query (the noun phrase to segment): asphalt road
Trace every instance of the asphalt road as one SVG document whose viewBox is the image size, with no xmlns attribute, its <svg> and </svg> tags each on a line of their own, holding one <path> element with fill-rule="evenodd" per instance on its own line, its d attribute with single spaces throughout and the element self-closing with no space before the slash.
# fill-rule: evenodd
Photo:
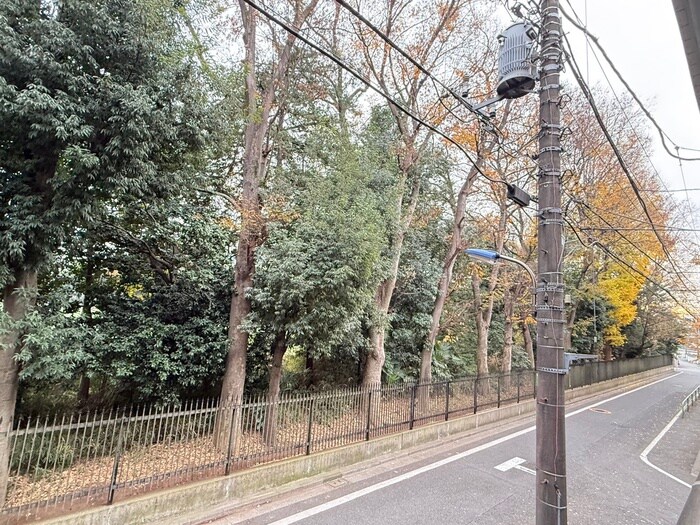
<svg viewBox="0 0 700 525">
<path fill-rule="evenodd" d="M 244 507 L 214 510 L 186 523 L 304 525 L 349 524 L 356 525 L 431 524 L 518 525 L 534 523 L 535 436 L 532 419 L 499 433 L 475 436 L 428 448 L 395 459 L 372 464 L 319 484 L 283 494 L 275 494 Z M 677 413 L 681 400 L 700 383 L 700 368 L 685 364 L 679 373 L 634 391 L 569 407 L 567 414 L 567 454 L 568 520 L 571 525 L 615 524 L 623 525 L 675 524 L 694 481 L 691 470 L 700 446 L 700 406 L 696 406 L 689 416 L 678 420 L 661 435 Z M 646 449 L 648 464 L 639 458 Z"/>
</svg>

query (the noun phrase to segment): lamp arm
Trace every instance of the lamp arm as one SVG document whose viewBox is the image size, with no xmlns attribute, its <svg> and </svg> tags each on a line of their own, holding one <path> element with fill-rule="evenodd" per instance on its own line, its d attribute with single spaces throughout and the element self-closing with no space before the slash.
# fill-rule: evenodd
<svg viewBox="0 0 700 525">
<path fill-rule="evenodd" d="M 535 274 L 531 268 L 527 264 L 522 261 L 505 255 L 499 254 L 498 259 L 500 259 L 514 264 L 526 270 L 531 279 L 533 288 L 532 297 L 533 312 L 536 316 L 536 285 L 537 279 Z"/>
</svg>

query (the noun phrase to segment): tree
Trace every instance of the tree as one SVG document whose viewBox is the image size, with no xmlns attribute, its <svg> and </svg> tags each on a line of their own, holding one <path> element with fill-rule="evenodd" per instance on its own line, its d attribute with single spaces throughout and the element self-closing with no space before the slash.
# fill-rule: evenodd
<svg viewBox="0 0 700 525">
<path fill-rule="evenodd" d="M 398 138 L 392 149 L 398 170 L 393 203 L 396 219 L 393 224 L 387 249 L 388 266 L 375 295 L 375 311 L 370 327 L 370 348 L 363 371 L 363 386 L 379 384 L 386 356 L 385 349 L 386 332 L 389 326 L 389 311 L 396 284 L 405 238 L 412 224 L 420 196 L 423 177 L 420 168 L 420 162 L 430 143 L 430 134 L 425 133 L 422 126 L 407 116 L 391 103 L 389 107 L 398 132 Z M 420 0 L 388 0 L 385 9 L 372 13 L 382 18 L 378 24 L 384 34 L 406 49 L 410 49 L 416 61 L 428 70 L 441 69 L 458 54 L 450 45 L 462 33 L 462 17 L 466 15 L 468 1 L 452 0 L 438 5 Z M 397 99 L 404 107 L 433 121 L 440 121 L 446 109 L 433 99 L 426 99 L 426 93 L 430 91 L 427 77 L 414 66 L 399 59 L 391 47 L 383 42 L 378 36 L 357 20 L 355 30 L 363 59 L 363 66 L 386 94 Z M 431 16 L 424 16 L 419 28 L 407 18 L 420 11 Z M 411 30 L 405 30 L 411 24 Z"/>
<path fill-rule="evenodd" d="M 296 38 L 291 34 L 272 43 L 273 58 L 271 64 L 269 76 L 262 80 L 259 71 L 257 33 L 258 24 L 256 11 L 242 0 L 239 3 L 243 28 L 245 83 L 245 108 L 244 147 L 242 162 L 240 199 L 230 198 L 240 216 L 240 227 L 236 253 L 236 262 L 228 328 L 229 346 L 221 393 L 221 404 L 230 406 L 240 402 L 244 393 L 247 354 L 249 334 L 243 324 L 252 309 L 248 292 L 253 286 L 255 270 L 255 251 L 264 243 L 266 226 L 262 211 L 261 185 L 267 172 L 271 149 L 268 139 L 271 124 L 283 115 L 273 113 L 273 109 L 282 107 L 290 76 L 290 63 Z M 307 3 L 295 2 L 290 6 L 293 27 L 302 27 L 313 12 L 319 0 L 311 0 Z"/>
<path fill-rule="evenodd" d="M 638 314 L 634 321 L 627 326 L 623 331 L 626 341 L 624 345 L 620 350 L 622 356 L 628 358 L 649 355 L 675 353 L 680 346 L 680 342 L 687 333 L 687 328 L 681 315 L 668 295 L 656 285 L 647 282 L 636 300 Z"/>
<path fill-rule="evenodd" d="M 577 223 L 576 233 L 581 232 L 593 245 L 600 244 L 601 249 L 570 249 L 567 254 L 571 262 L 567 266 L 568 273 L 574 278 L 573 301 L 568 313 L 568 324 L 572 333 L 576 331 L 575 323 L 579 306 L 597 298 L 610 309 L 607 316 L 610 322 L 603 328 L 603 349 L 606 359 L 612 359 L 613 349 L 621 346 L 625 343 L 624 327 L 630 324 L 637 316 L 636 299 L 647 277 L 673 250 L 674 240 L 670 234 L 662 231 L 669 218 L 668 205 L 658 193 L 645 192 L 641 198 L 636 193 L 584 101 L 574 97 L 569 111 L 576 117 L 569 122 L 574 132 L 565 140 L 571 152 L 567 160 L 571 175 L 566 182 L 568 198 L 568 216 Z M 627 165 L 632 167 L 634 184 L 640 188 L 653 190 L 659 187 L 646 155 L 649 138 L 635 129 L 641 115 L 630 106 L 629 101 L 622 100 L 622 106 L 603 96 L 600 102 L 602 114 L 609 130 L 615 136 Z"/>
<path fill-rule="evenodd" d="M 370 189 L 371 174 L 362 168 L 356 149 L 341 136 L 334 140 L 322 141 L 328 146 L 330 165 L 321 174 L 315 174 L 313 182 L 298 198 L 298 213 L 291 215 L 290 222 L 271 224 L 269 238 L 258 252 L 255 286 L 252 292 L 253 312 L 250 318 L 251 333 L 272 347 L 269 375 L 268 399 L 271 407 L 266 417 L 265 435 L 268 442 L 274 442 L 276 413 L 274 403 L 278 400 L 282 371 L 282 360 L 289 345 L 296 345 L 312 356 L 331 356 L 340 351 L 353 351 L 356 355 L 366 348 L 362 334 L 362 326 L 370 306 L 375 285 L 373 275 L 380 256 L 382 241 L 378 196 Z"/>
<path fill-rule="evenodd" d="M 93 222 L 108 212 L 110 202 L 128 200 L 134 203 L 153 195 L 164 196 L 180 182 L 176 168 L 201 147 L 204 110 L 196 90 L 195 71 L 182 50 L 168 4 L 157 0 L 138 2 L 123 0 L 68 0 L 58 3 L 9 0 L 3 4 L 0 20 L 0 119 L 3 123 L 0 140 L 0 278 L 3 288 L 3 350 L 0 354 L 0 437 L 0 468 L 7 469 L 7 431 L 12 425 L 20 369 L 14 356 L 22 349 L 23 321 L 35 305 L 38 280 L 42 267 L 77 224 Z M 0 486 L 5 488 L 6 470 L 0 473 Z"/>
</svg>

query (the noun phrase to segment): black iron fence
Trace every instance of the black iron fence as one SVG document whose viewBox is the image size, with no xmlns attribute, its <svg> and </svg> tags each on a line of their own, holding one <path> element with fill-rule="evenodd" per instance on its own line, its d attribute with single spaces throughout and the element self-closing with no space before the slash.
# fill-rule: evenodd
<svg viewBox="0 0 700 525">
<path fill-rule="evenodd" d="M 535 371 L 527 370 L 511 374 L 424 384 L 411 383 L 370 388 L 353 388 L 310 394 L 284 393 L 274 402 L 261 395 L 236 406 L 222 406 L 214 399 L 191 401 L 181 406 L 155 407 L 133 407 L 107 411 L 18 420 L 10 436 L 10 480 L 0 519 L 17 522 L 38 516 L 66 512 L 94 504 L 104 504 L 145 492 L 194 480 L 222 475 L 263 463 L 319 451 L 410 429 L 433 422 L 442 421 L 535 397 Z M 624 361 L 592 363 L 572 367 L 568 377 L 571 388 L 668 365 L 670 356 Z"/>
</svg>

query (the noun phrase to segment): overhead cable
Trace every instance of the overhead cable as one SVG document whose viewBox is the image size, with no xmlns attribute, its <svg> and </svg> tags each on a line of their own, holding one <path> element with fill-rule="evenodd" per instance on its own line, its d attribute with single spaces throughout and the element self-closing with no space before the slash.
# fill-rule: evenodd
<svg viewBox="0 0 700 525">
<path fill-rule="evenodd" d="M 660 136 L 662 144 L 667 153 L 672 157 L 680 160 L 691 161 L 700 161 L 700 157 L 684 157 L 677 154 L 673 153 L 666 142 L 666 138 L 676 148 L 692 151 L 699 151 L 698 149 L 688 148 L 677 145 L 661 127 L 633 89 L 625 79 L 617 68 L 614 63 L 600 43 L 597 37 L 591 34 L 586 27 L 580 25 L 565 9 L 561 8 L 561 12 L 567 20 L 579 30 L 583 32 L 597 47 L 615 74 L 657 130 Z"/>
<path fill-rule="evenodd" d="M 339 5 L 349 12 L 375 33 L 380 38 L 405 58 L 422 73 L 439 85 L 463 105 L 481 121 L 492 127 L 493 125 L 485 115 L 478 110 L 474 109 L 472 105 L 450 87 L 438 79 L 419 62 L 416 60 L 391 38 L 347 2 L 343 0 L 333 0 Z"/>
<path fill-rule="evenodd" d="M 301 34 L 300 30 L 292 26 L 273 14 L 251 0 L 242 0 L 248 5 L 319 53 L 331 60 L 337 65 L 348 72 L 390 103 L 400 111 L 418 123 L 446 140 L 462 152 L 469 162 L 479 174 L 490 182 L 504 185 L 510 188 L 510 184 L 505 181 L 492 178 L 485 173 L 464 147 L 445 133 L 422 119 L 410 110 L 387 94 L 380 88 L 375 85 L 364 77 L 357 71 L 332 53 L 322 48 Z"/>
<path fill-rule="evenodd" d="M 587 248 L 592 248 L 596 246 L 600 247 L 604 252 L 619 263 L 627 273 L 635 277 L 639 276 L 657 287 L 664 292 L 679 306 L 684 310 L 697 322 L 698 319 L 695 314 L 689 310 L 687 306 L 680 302 L 667 287 L 659 283 L 642 272 L 628 263 L 623 259 L 614 253 L 607 247 L 598 241 L 594 239 L 591 244 L 584 242 L 581 238 L 574 225 L 566 218 L 564 218 L 565 221 L 569 226 L 581 245 Z"/>
<path fill-rule="evenodd" d="M 568 38 L 563 36 L 569 51 L 567 60 L 571 67 L 572 72 L 577 82 L 588 102 L 601 129 L 613 151 L 639 202 L 646 217 L 669 262 L 676 272 L 680 273 L 676 267 L 672 257 L 665 244 L 653 220 L 637 184 L 628 167 L 616 143 L 607 128 L 589 88 L 582 77 L 577 63 L 572 53 Z"/>
</svg>

